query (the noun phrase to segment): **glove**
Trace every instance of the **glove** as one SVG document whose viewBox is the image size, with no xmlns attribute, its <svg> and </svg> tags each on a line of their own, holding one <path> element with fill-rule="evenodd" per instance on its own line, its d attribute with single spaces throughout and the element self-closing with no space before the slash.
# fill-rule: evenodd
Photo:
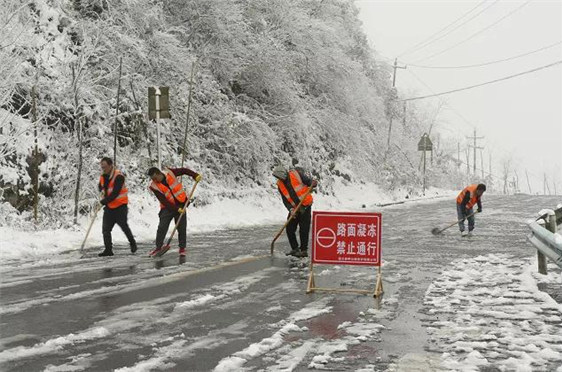
<svg viewBox="0 0 562 372">
<path fill-rule="evenodd" d="M 311 186 L 312 188 L 316 188 L 317 184 L 318 184 L 316 180 L 312 180 Z"/>
<path fill-rule="evenodd" d="M 482 208 L 478 208 L 477 211 L 479 213 L 481 213 L 482 212 Z"/>
<path fill-rule="evenodd" d="M 185 208 L 178 208 L 178 213 L 183 214 L 185 210 Z"/>
<path fill-rule="evenodd" d="M 203 175 L 199 174 L 195 177 L 195 181 L 198 182 L 200 182 L 202 180 L 202 176 Z"/>
<path fill-rule="evenodd" d="M 108 204 L 105 198 L 101 200 L 100 199 L 100 204 L 104 206 Z"/>
</svg>

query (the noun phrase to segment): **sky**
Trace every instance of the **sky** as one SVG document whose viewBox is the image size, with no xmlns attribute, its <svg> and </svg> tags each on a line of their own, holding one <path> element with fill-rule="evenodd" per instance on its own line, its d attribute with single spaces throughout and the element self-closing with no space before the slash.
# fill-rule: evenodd
<svg viewBox="0 0 562 372">
<path fill-rule="evenodd" d="M 407 67 L 396 71 L 396 86 L 402 98 L 418 97 L 466 87 L 498 79 L 562 61 L 562 1 L 527 0 L 519 1 L 495 0 L 402 1 L 356 0 L 364 30 L 379 58 L 391 62 L 398 57 L 398 65 Z M 466 149 L 467 137 L 473 135 L 475 129 L 484 139 L 478 141 L 478 146 L 484 146 L 484 169 L 488 172 L 490 155 L 492 159 L 492 173 L 497 176 L 503 175 L 503 164 L 510 161 L 519 178 L 519 189 L 526 193 L 529 189 L 525 177 L 527 170 L 532 193 L 543 192 L 545 173 L 552 192 L 555 182 L 558 194 L 562 194 L 562 63 L 501 82 L 446 95 L 415 101 L 417 105 L 434 112 L 440 107 L 434 130 L 460 144 L 462 150 Z M 457 67 L 484 64 L 485 66 L 466 68 Z M 511 60 L 490 64 L 486 63 L 505 59 Z M 518 58 L 510 59 L 533 51 L 538 51 Z M 480 168 L 481 161 L 479 156 L 476 164 Z"/>
</svg>

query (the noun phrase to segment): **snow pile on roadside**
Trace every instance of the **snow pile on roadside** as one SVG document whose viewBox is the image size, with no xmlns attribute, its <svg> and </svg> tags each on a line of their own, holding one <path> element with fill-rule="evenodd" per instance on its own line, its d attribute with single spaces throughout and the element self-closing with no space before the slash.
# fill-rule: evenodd
<svg viewBox="0 0 562 372">
<path fill-rule="evenodd" d="M 110 333 L 106 328 L 100 327 L 94 327 L 96 328 L 91 328 L 77 334 L 70 334 L 51 339 L 46 341 L 29 347 L 21 346 L 5 350 L 0 353 L 0 363 L 5 363 L 13 360 L 51 353 L 55 351 L 61 350 L 67 347 L 90 340 L 108 337 Z"/>
<path fill-rule="evenodd" d="M 189 208 L 187 216 L 188 232 L 203 232 L 229 228 L 237 228 L 270 223 L 282 224 L 287 214 L 276 190 L 272 189 L 268 191 L 247 192 L 239 199 L 230 199 L 218 198 L 203 206 L 198 206 L 197 201 Z M 23 222 L 22 218 L 18 218 L 15 210 L 4 203 L 0 205 L 1 210 L 7 212 L 0 222 L 0 256 L 3 260 L 18 259 L 32 260 L 51 255 L 71 251 L 78 251 L 81 245 L 92 217 L 83 216 L 79 221 L 79 226 L 68 229 L 60 229 L 33 231 L 32 222 Z M 392 195 L 384 192 L 375 184 L 351 184 L 336 178 L 333 187 L 335 195 L 315 194 L 315 210 L 349 210 L 354 211 L 367 210 L 377 203 L 387 203 L 398 199 L 402 192 L 398 190 Z M 137 240 L 153 242 L 158 224 L 159 204 L 153 196 L 147 193 L 142 195 L 134 194 L 129 195 L 129 224 Z M 94 222 L 86 247 L 102 246 L 102 210 Z M 125 237 L 117 225 L 113 231 L 113 240 L 115 245 L 128 245 Z M 426 196 L 447 195 L 447 191 L 433 189 Z"/>
<path fill-rule="evenodd" d="M 446 369 L 467 371 L 482 368 L 505 370 L 543 370 L 562 365 L 562 306 L 547 294 L 539 290 L 533 274 L 536 269 L 536 263 L 502 254 L 493 254 L 457 261 L 451 269 L 445 271 L 427 290 L 424 301 L 427 316 L 426 323 L 428 333 L 431 337 L 431 350 L 442 353 L 442 364 Z M 560 274 L 555 274 L 558 278 L 560 283 Z"/>
</svg>

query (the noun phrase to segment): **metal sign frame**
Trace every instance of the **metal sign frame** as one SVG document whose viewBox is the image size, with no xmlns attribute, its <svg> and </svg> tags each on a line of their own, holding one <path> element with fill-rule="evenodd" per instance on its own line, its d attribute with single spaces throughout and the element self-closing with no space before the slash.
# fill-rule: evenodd
<svg viewBox="0 0 562 372">
<path fill-rule="evenodd" d="M 308 284 L 306 294 L 318 291 L 341 292 L 367 294 L 371 294 L 376 298 L 383 293 L 381 265 L 382 261 L 382 213 L 339 212 L 313 211 L 312 222 L 312 247 L 310 260 Z M 314 273 L 314 263 L 318 264 L 376 266 L 378 269 L 374 292 L 371 290 L 328 288 L 316 287 Z M 363 246 L 367 247 L 367 242 L 374 244 L 373 254 L 375 260 L 364 260 L 349 256 L 357 256 L 359 253 L 350 253 L 349 246 L 347 252 L 341 251 L 342 243 L 354 243 L 362 239 Z M 368 234 L 360 235 L 354 232 L 352 240 L 351 235 L 341 234 L 340 226 L 344 225 L 348 230 L 350 225 L 358 226 L 360 223 L 365 225 L 369 223 L 376 225 L 375 234 Z M 328 222 L 318 223 L 323 216 Z M 340 255 L 345 259 L 340 260 Z M 332 257 L 336 254 L 336 260 Z M 331 249 L 333 252 L 326 251 Z"/>
<path fill-rule="evenodd" d="M 429 137 L 430 136 L 426 133 L 424 133 L 418 143 L 418 151 L 432 151 L 433 144 Z"/>
<path fill-rule="evenodd" d="M 150 120 L 157 119 L 167 119 L 171 118 L 170 112 L 169 97 L 169 87 L 164 86 L 162 87 L 148 87 L 148 114 Z M 158 96 L 159 98 L 159 102 L 156 102 Z"/>
</svg>

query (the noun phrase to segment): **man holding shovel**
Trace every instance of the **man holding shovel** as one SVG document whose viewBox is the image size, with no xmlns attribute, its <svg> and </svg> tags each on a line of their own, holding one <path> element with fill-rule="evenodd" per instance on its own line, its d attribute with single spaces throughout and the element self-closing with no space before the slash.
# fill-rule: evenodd
<svg viewBox="0 0 562 372">
<path fill-rule="evenodd" d="M 483 184 L 473 184 L 464 188 L 459 194 L 456 199 L 457 205 L 458 223 L 460 231 L 463 236 L 471 235 L 475 225 L 475 219 L 473 210 L 473 206 L 477 203 L 477 213 L 483 212 L 482 211 L 481 197 L 486 190 L 486 186 Z M 465 226 L 464 222 L 468 218 L 468 235 L 465 231 Z"/>
<path fill-rule="evenodd" d="M 148 170 L 148 174 L 151 178 L 151 182 L 149 188 L 154 194 L 160 202 L 159 223 L 156 238 L 156 248 L 148 254 L 151 256 L 156 256 L 162 251 L 164 240 L 170 223 L 173 219 L 178 224 L 179 256 L 186 256 L 186 218 L 180 218 L 189 204 L 188 198 L 182 184 L 177 177 L 184 175 L 191 176 L 197 183 L 202 179 L 201 175 L 187 168 L 170 168 L 162 172 L 157 167 L 153 167 Z"/>
<path fill-rule="evenodd" d="M 137 245 L 127 221 L 128 207 L 128 190 L 125 184 L 125 178 L 123 174 L 113 166 L 113 160 L 105 156 L 100 162 L 102 173 L 99 180 L 99 190 L 102 194 L 103 198 L 99 203 L 105 206 L 104 210 L 102 230 L 105 250 L 97 255 L 101 257 L 109 256 L 113 256 L 112 236 L 111 233 L 115 223 L 119 226 L 125 234 L 130 244 L 130 249 L 133 254 L 137 251 Z"/>
<path fill-rule="evenodd" d="M 292 250 L 286 255 L 291 255 L 295 257 L 308 257 L 308 246 L 311 218 L 311 208 L 313 201 L 312 195 L 308 192 L 310 188 L 316 187 L 317 181 L 310 178 L 300 169 L 294 169 L 287 171 L 283 166 L 279 165 L 273 169 L 273 174 L 277 179 L 277 186 L 285 206 L 289 211 L 288 220 L 294 214 L 293 218 L 289 221 L 286 227 L 286 233 Z M 299 227 L 300 243 L 300 248 L 296 236 L 297 226 Z M 296 209 L 302 201 L 300 208 Z"/>
</svg>

